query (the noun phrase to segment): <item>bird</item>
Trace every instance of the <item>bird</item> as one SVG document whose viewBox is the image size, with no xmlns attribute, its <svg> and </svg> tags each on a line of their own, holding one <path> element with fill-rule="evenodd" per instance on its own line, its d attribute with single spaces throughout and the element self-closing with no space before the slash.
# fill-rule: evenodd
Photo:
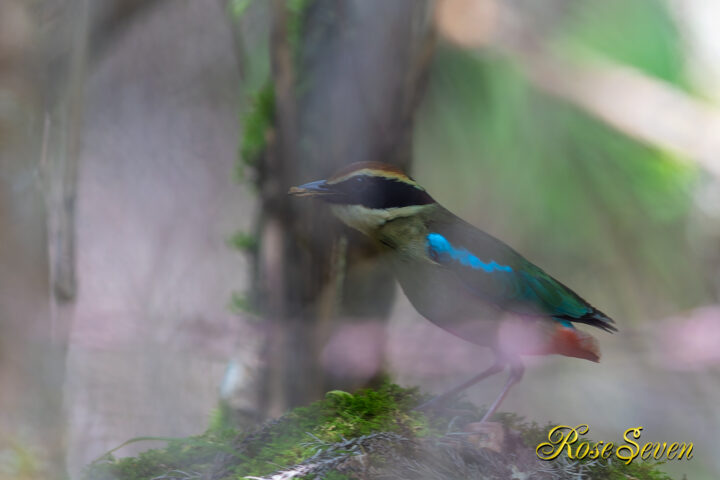
<svg viewBox="0 0 720 480">
<path fill-rule="evenodd" d="M 512 386 L 519 382 L 524 373 L 523 356 L 556 354 L 599 362 L 600 354 L 597 339 L 575 327 L 580 323 L 612 333 L 617 331 L 613 320 L 505 243 L 462 219 L 441 205 L 418 183 L 398 167 L 380 162 L 358 162 L 346 166 L 327 178 L 292 187 L 287 191 L 291 196 L 315 198 L 329 204 L 331 211 L 340 221 L 370 238 L 380 249 L 388 254 L 391 269 L 406 296 L 417 312 L 437 326 L 469 342 L 493 350 L 495 360 L 492 365 L 467 381 L 427 403 L 441 403 L 480 381 L 509 368 L 507 382 L 480 422 L 485 422 L 494 414 Z"/>
</svg>

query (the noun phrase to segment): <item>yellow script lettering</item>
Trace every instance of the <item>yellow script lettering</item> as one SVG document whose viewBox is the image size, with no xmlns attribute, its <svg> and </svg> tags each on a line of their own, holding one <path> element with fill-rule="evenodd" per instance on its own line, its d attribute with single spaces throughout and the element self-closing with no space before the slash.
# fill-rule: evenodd
<svg viewBox="0 0 720 480">
<path fill-rule="evenodd" d="M 683 454 L 686 454 L 686 459 L 689 460 L 693 457 L 692 451 L 693 447 L 693 442 L 688 443 L 687 445 L 683 442 L 681 445 L 680 450 L 677 457 L 678 460 L 682 459 Z"/>
<path fill-rule="evenodd" d="M 539 459 L 544 460 L 551 460 L 558 457 L 565 447 L 567 447 L 567 454 L 569 459 L 574 459 L 571 446 L 578 440 L 578 433 L 585 434 L 589 430 L 589 426 L 585 424 L 574 428 L 564 425 L 559 425 L 550 430 L 548 434 L 548 442 L 544 442 L 538 445 L 536 449 L 536 454 Z"/>
<path fill-rule="evenodd" d="M 611 455 L 612 457 L 613 449 L 614 445 L 613 442 L 608 442 L 603 448 L 601 452 L 601 457 L 604 459 L 608 459 Z"/>
<path fill-rule="evenodd" d="M 638 455 L 640 450 L 639 444 L 630 439 L 628 436 L 631 432 L 634 439 L 638 439 L 640 438 L 643 427 L 629 428 L 624 433 L 623 438 L 630 445 L 624 444 L 619 447 L 616 452 L 616 456 L 621 460 L 624 460 L 626 464 L 630 464 Z"/>
</svg>

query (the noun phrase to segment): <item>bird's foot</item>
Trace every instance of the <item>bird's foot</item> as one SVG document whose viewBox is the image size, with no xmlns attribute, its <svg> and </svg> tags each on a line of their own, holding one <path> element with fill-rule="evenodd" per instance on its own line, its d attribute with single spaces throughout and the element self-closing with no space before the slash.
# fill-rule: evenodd
<svg viewBox="0 0 720 480">
<path fill-rule="evenodd" d="M 486 448 L 501 453 L 505 444 L 505 428 L 503 424 L 498 422 L 481 421 L 467 424 L 463 429 L 464 432 L 468 433 L 467 440 L 477 448 Z"/>
</svg>

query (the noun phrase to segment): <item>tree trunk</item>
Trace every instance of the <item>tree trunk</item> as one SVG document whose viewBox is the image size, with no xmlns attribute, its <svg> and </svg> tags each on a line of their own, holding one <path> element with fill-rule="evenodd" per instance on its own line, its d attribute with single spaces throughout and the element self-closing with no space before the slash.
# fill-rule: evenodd
<svg viewBox="0 0 720 480">
<path fill-rule="evenodd" d="M 286 0 L 274 0 L 271 53 L 275 100 L 275 125 L 260 168 L 259 183 L 262 204 L 258 280 L 260 299 L 269 327 L 265 380 L 266 412 L 274 416 L 289 407 L 316 399 L 328 388 L 352 388 L 368 378 L 331 378 L 321 369 L 320 355 L 330 334 L 329 323 L 337 318 L 382 319 L 388 314 L 395 288 L 389 273 L 378 267 L 374 247 L 330 218 L 327 210 L 315 203 L 286 197 L 289 186 L 326 177 L 343 165 L 359 161 L 381 161 L 407 168 L 411 165 L 413 115 L 422 93 L 434 45 L 429 2 L 412 0 L 316 0 L 296 17 L 289 16 Z"/>
</svg>

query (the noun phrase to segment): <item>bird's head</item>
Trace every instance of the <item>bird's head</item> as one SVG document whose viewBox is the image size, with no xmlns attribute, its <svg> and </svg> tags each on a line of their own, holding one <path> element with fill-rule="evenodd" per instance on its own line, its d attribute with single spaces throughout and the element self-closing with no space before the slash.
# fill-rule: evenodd
<svg viewBox="0 0 720 480">
<path fill-rule="evenodd" d="M 327 179 L 315 181 L 291 188 L 288 193 L 295 196 L 304 196 L 315 197 L 329 203 L 334 214 L 349 226 L 369 235 L 388 221 L 401 217 L 411 216 L 436 203 L 432 197 L 418 184 L 401 170 L 394 166 L 376 162 L 361 162 L 348 165 Z"/>
</svg>

